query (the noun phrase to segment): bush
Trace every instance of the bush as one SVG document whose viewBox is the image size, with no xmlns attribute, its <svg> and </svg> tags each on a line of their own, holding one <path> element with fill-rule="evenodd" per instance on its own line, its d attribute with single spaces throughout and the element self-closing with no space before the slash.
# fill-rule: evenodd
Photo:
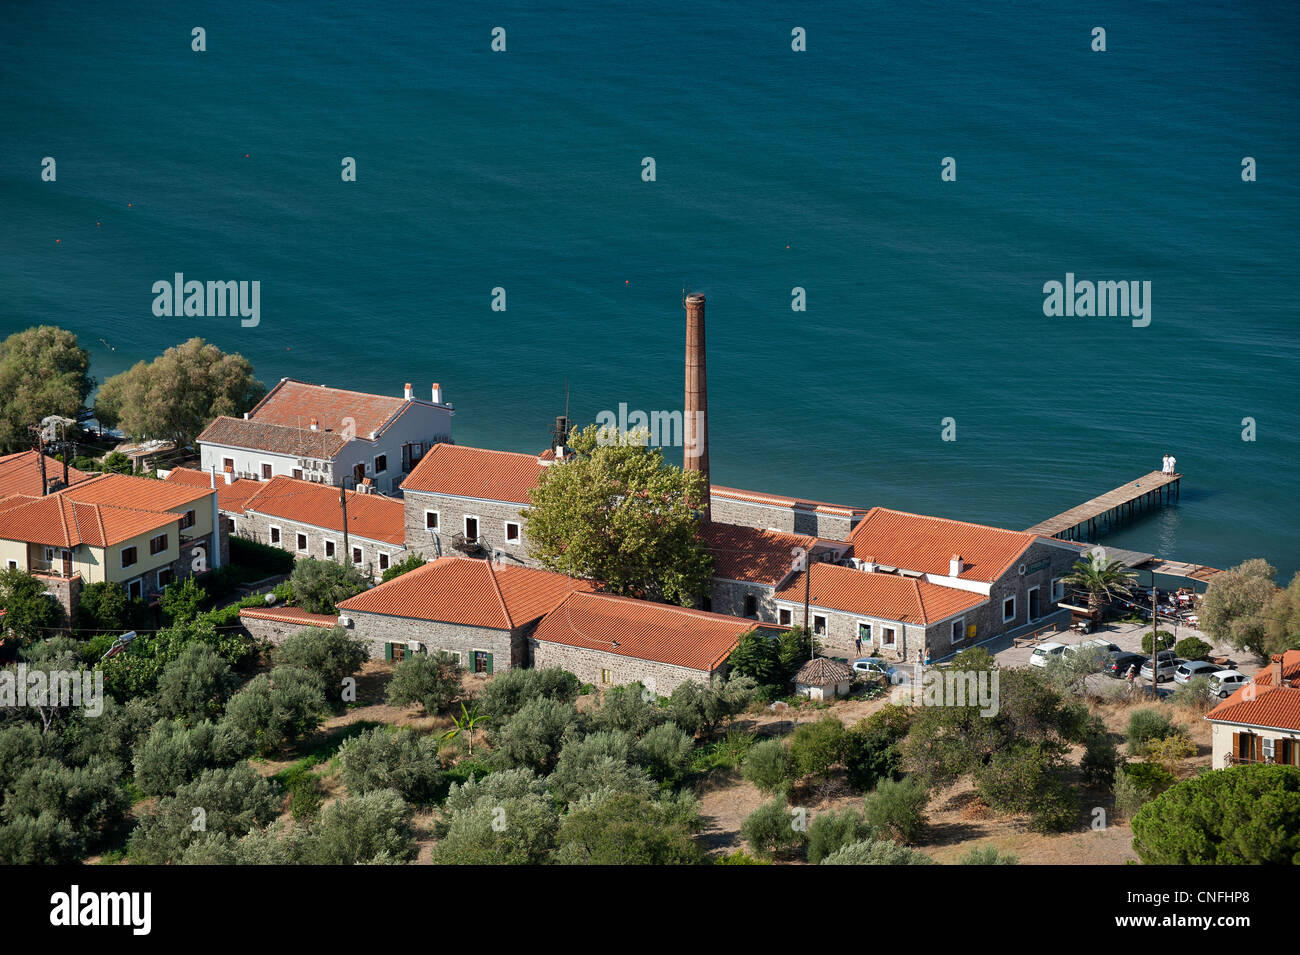
<svg viewBox="0 0 1300 955">
<path fill-rule="evenodd" d="M 446 833 L 436 845 L 433 857 L 434 864 L 455 865 L 529 865 L 547 862 L 555 844 L 559 821 L 553 806 L 544 796 L 531 794 L 502 798 L 479 798 L 471 807 L 454 810 L 448 820 Z"/>
<path fill-rule="evenodd" d="M 1036 832 L 1051 833 L 1068 831 L 1076 825 L 1078 814 L 1078 797 L 1076 792 L 1059 773 L 1055 772 L 1047 776 L 1031 812 L 1030 829 Z"/>
<path fill-rule="evenodd" d="M 84 838 L 68 820 L 46 811 L 38 816 L 19 816 L 13 821 L 0 826 L 0 865 L 65 865 L 81 861 L 86 851 Z"/>
<path fill-rule="evenodd" d="M 1159 645 L 1158 650 L 1164 650 L 1171 649 L 1174 645 L 1174 636 L 1170 631 L 1160 630 L 1154 632 L 1158 639 Z M 1153 632 L 1149 631 L 1142 636 L 1142 652 L 1149 657 L 1152 653 Z"/>
<path fill-rule="evenodd" d="M 885 779 L 865 798 L 865 817 L 868 824 L 875 830 L 900 842 L 909 843 L 919 840 L 927 825 L 925 809 L 929 801 L 929 793 L 922 781 L 914 777 L 908 777 L 902 780 Z"/>
<path fill-rule="evenodd" d="M 817 812 L 807 831 L 807 861 L 811 864 L 819 864 L 823 859 L 846 846 L 869 839 L 873 836 L 874 830 L 859 812 L 851 808 L 838 811 Z"/>
<path fill-rule="evenodd" d="M 432 802 L 443 786 L 445 776 L 438 755 L 438 741 L 432 736 L 421 736 L 409 730 L 390 731 L 380 726 L 345 741 L 338 752 L 344 782 L 350 794 L 359 795 L 383 789 L 393 790 L 409 803 L 423 804 Z"/>
<path fill-rule="evenodd" d="M 278 663 L 299 668 L 315 675 L 327 700 L 340 700 L 343 681 L 360 670 L 362 665 L 369 657 L 369 645 L 364 641 L 352 638 L 344 627 L 338 626 L 331 628 L 306 628 L 288 637 L 273 653 L 273 659 Z"/>
<path fill-rule="evenodd" d="M 121 452 L 114 450 L 105 455 L 101 460 L 99 469 L 104 472 L 130 475 L 134 472 L 130 457 Z"/>
<path fill-rule="evenodd" d="M 420 554 L 412 553 L 396 564 L 392 564 L 381 574 L 381 582 L 386 582 L 408 572 L 424 565 L 427 561 Z"/>
<path fill-rule="evenodd" d="M 989 846 L 971 848 L 960 860 L 958 864 L 963 865 L 1019 865 L 1019 857 L 1011 853 L 1004 854 L 999 852 L 995 847 Z"/>
<path fill-rule="evenodd" d="M 280 548 L 241 537 L 231 536 L 229 540 L 231 564 L 244 570 L 250 581 L 274 576 L 290 574 L 294 570 L 295 558 L 292 554 Z"/>
<path fill-rule="evenodd" d="M 740 833 L 753 851 L 761 857 L 768 858 L 792 854 L 805 842 L 806 833 L 796 827 L 797 818 L 787 808 L 783 800 L 776 799 L 761 805 L 744 820 Z"/>
<path fill-rule="evenodd" d="M 1114 742 L 1103 729 L 1089 737 L 1080 764 L 1081 771 L 1086 781 L 1091 785 L 1110 788 L 1113 784 L 1115 773 L 1121 758 Z"/>
<path fill-rule="evenodd" d="M 411 810 L 394 790 L 381 789 L 327 804 L 311 828 L 306 862 L 316 865 L 394 864 L 409 861 L 416 854 L 415 833 L 411 823 Z"/>
<path fill-rule="evenodd" d="M 240 752 L 256 752 L 262 755 L 269 755 L 294 742 L 320 725 L 328 715 L 328 707 L 315 676 L 297 668 L 278 666 L 268 675 L 258 675 L 228 701 L 225 715 L 218 729 L 226 733 Z"/>
<path fill-rule="evenodd" d="M 844 761 L 850 780 L 854 786 L 862 790 L 874 788 L 880 780 L 898 778 L 902 761 L 901 742 L 907 735 L 911 719 L 906 708 L 898 706 L 886 706 L 859 722 L 850 730 L 846 739 Z"/>
<path fill-rule="evenodd" d="M 508 769 L 522 767 L 532 769 L 540 775 L 548 775 L 554 770 L 567 734 L 579 727 L 580 716 L 573 704 L 545 698 L 538 698 L 526 703 L 517 713 L 502 725 L 492 728 L 489 735 L 492 747 L 491 761 L 497 768 Z"/>
<path fill-rule="evenodd" d="M 572 704 L 579 694 L 579 682 L 576 676 L 560 668 L 532 669 L 513 668 L 492 677 L 479 698 L 479 711 L 487 717 L 491 725 L 502 725 L 529 702 L 538 699 L 549 699 Z"/>
<path fill-rule="evenodd" d="M 694 743 L 691 737 L 670 721 L 649 729 L 634 746 L 633 759 L 644 767 L 651 777 L 667 785 L 674 785 L 680 781 L 690 765 L 694 750 Z"/>
<path fill-rule="evenodd" d="M 921 853 L 887 840 L 866 840 L 842 848 L 822 860 L 820 864 L 827 865 L 922 865 L 934 864 L 933 859 Z"/>
<path fill-rule="evenodd" d="M 386 691 L 386 702 L 391 705 L 421 704 L 429 715 L 436 715 L 448 710 L 461 693 L 461 669 L 458 658 L 453 654 L 439 652 L 431 654 L 413 654 L 397 664 Z"/>
<path fill-rule="evenodd" d="M 206 644 L 196 643 L 188 646 L 173 660 L 166 664 L 159 679 L 157 701 L 165 715 L 190 721 L 219 717 L 229 696 L 238 682 L 229 665 L 216 651 Z"/>
<path fill-rule="evenodd" d="M 758 686 L 780 685 L 784 682 L 778 641 L 756 629 L 743 634 L 727 661 L 733 672 L 753 679 Z"/>
<path fill-rule="evenodd" d="M 1134 711 L 1130 716 L 1127 733 L 1128 739 L 1128 752 L 1132 755 L 1141 755 L 1149 742 L 1177 734 L 1181 732 L 1173 724 L 1168 714 L 1156 709 L 1148 708 Z"/>
<path fill-rule="evenodd" d="M 549 800 L 548 783 L 530 769 L 520 768 L 494 772 L 480 778 L 472 778 L 463 783 L 452 783 L 443 807 L 448 815 L 471 809 L 482 800 L 496 805 L 505 800 L 532 796 L 545 797 Z M 445 828 L 440 834 L 445 834 Z"/>
<path fill-rule="evenodd" d="M 637 738 L 668 719 L 668 713 L 658 705 L 657 699 L 638 682 L 611 688 L 605 693 L 600 705 L 591 716 L 593 724 L 597 729 L 623 731 Z"/>
<path fill-rule="evenodd" d="M 800 724 L 791 738 L 789 749 L 795 778 L 826 777 L 834 765 L 842 761 L 847 751 L 847 733 L 842 723 L 837 717 L 826 715 L 815 723 Z"/>
<path fill-rule="evenodd" d="M 245 762 L 230 768 L 205 770 L 196 781 L 181 786 L 173 796 L 164 797 L 145 813 L 130 840 L 129 854 L 134 862 L 141 864 L 164 864 L 178 861 L 191 841 L 205 831 L 237 837 L 267 824 L 278 814 L 281 796 L 271 782 Z"/>
<path fill-rule="evenodd" d="M 65 616 L 62 605 L 46 594 L 47 586 L 19 568 L 8 568 L 0 572 L 0 605 L 7 611 L 4 620 L 5 628 L 22 640 L 39 640 L 63 625 Z"/>
<path fill-rule="evenodd" d="M 631 740 L 626 733 L 615 731 L 598 731 L 583 738 L 573 735 L 562 746 L 554 771 L 548 779 L 553 794 L 563 803 L 573 802 L 583 795 L 599 790 L 633 793 L 648 798 L 652 795 L 655 787 L 642 768 L 630 764 Z"/>
<path fill-rule="evenodd" d="M 159 605 L 163 613 L 165 622 L 169 624 L 191 620 L 197 617 L 208 596 L 206 590 L 192 577 L 188 577 L 181 581 L 175 581 L 165 587 L 159 598 Z"/>
<path fill-rule="evenodd" d="M 1187 637 L 1177 643 L 1174 648 L 1176 656 L 1189 661 L 1205 660 L 1214 647 L 1197 637 Z"/>
<path fill-rule="evenodd" d="M 143 599 L 130 600 L 124 587 L 114 582 L 101 581 L 88 584 L 84 587 L 78 601 L 75 625 L 80 631 L 106 632 L 115 635 L 134 629 L 145 629 L 149 623 L 149 610 Z"/>
<path fill-rule="evenodd" d="M 219 729 L 207 720 L 188 728 L 181 719 L 170 720 L 164 719 L 155 724 L 148 736 L 136 749 L 134 756 L 134 781 L 142 793 L 151 796 L 173 793 L 182 785 L 195 779 L 205 770 L 237 759 L 242 740 L 231 738 L 228 728 Z"/>
<path fill-rule="evenodd" d="M 308 612 L 322 614 L 336 614 L 337 604 L 367 589 L 370 581 L 352 564 L 341 564 L 333 561 L 308 558 L 295 561 L 289 582 L 298 605 Z"/>
<path fill-rule="evenodd" d="M 11 823 L 25 816 L 35 819 L 48 813 L 57 819 L 66 820 L 90 844 L 96 843 L 120 825 L 129 806 L 129 799 L 120 784 L 121 767 L 115 761 L 92 759 L 85 767 L 69 767 L 47 757 L 30 764 L 16 776 L 5 796 L 3 811 L 4 821 Z"/>
<path fill-rule="evenodd" d="M 733 675 L 728 678 L 715 677 L 707 687 L 690 680 L 680 684 L 670 697 L 667 708 L 672 719 L 681 729 L 695 737 L 711 735 L 718 726 L 744 710 L 753 698 L 758 686 L 753 679 L 740 675 Z"/>
<path fill-rule="evenodd" d="M 1148 759 L 1160 764 L 1171 772 L 1179 762 L 1196 755 L 1197 747 L 1190 738 L 1180 733 L 1148 742 L 1145 747 L 1145 753 Z"/>
<path fill-rule="evenodd" d="M 746 753 L 742 767 L 742 775 L 761 791 L 768 794 L 785 793 L 793 771 L 793 762 L 788 750 L 782 741 L 774 739 L 768 739 L 755 743 Z"/>
<path fill-rule="evenodd" d="M 750 855 L 743 850 L 737 850 L 729 854 L 712 858 L 712 864 L 717 865 L 772 865 L 770 861 L 759 859 Z"/>
<path fill-rule="evenodd" d="M 1204 675 L 1194 677 L 1184 684 L 1177 685 L 1167 699 L 1171 704 L 1186 706 L 1202 713 L 1207 712 L 1216 701 L 1209 695 L 1209 677 Z"/>
<path fill-rule="evenodd" d="M 559 828 L 555 861 L 560 864 L 603 865 L 690 865 L 702 862 L 703 853 L 692 837 L 693 830 L 698 827 L 698 817 L 683 819 L 679 806 L 657 802 L 641 793 L 600 791 L 584 796 L 570 807 Z"/>
<path fill-rule="evenodd" d="M 324 789 L 319 778 L 308 765 L 295 765 L 285 772 L 282 777 L 284 785 L 290 796 L 289 809 L 294 819 L 300 821 L 311 819 L 316 816 L 324 800 Z"/>
</svg>

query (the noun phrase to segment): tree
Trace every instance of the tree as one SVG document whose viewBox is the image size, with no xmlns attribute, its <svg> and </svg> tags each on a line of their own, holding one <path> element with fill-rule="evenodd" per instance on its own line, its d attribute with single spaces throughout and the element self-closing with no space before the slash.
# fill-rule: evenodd
<svg viewBox="0 0 1300 955">
<path fill-rule="evenodd" d="M 90 363 L 89 353 L 79 346 L 75 334 L 54 326 L 43 325 L 14 333 L 0 343 L 0 446 L 7 453 L 33 447 L 33 435 L 29 428 L 40 423 L 43 418 L 54 415 L 75 419 L 95 383 L 88 374 Z"/>
<path fill-rule="evenodd" d="M 1278 588 L 1275 584 L 1276 569 L 1265 560 L 1256 557 L 1212 577 L 1201 603 L 1199 616 L 1201 628 L 1212 640 L 1264 656 L 1270 646 L 1269 633 L 1270 616 Z"/>
<path fill-rule="evenodd" d="M 440 740 L 453 740 L 463 736 L 467 744 L 469 754 L 472 758 L 474 735 L 478 724 L 487 722 L 488 718 L 479 712 L 476 704 L 467 708 L 465 702 L 460 701 L 460 715 L 451 715 L 455 727 L 441 735 Z"/>
<path fill-rule="evenodd" d="M 79 862 L 85 854 L 86 847 L 84 838 L 70 821 L 51 812 L 45 812 L 37 816 L 19 816 L 12 822 L 0 826 L 0 865 L 59 865 Z"/>
<path fill-rule="evenodd" d="M 784 683 L 784 669 L 781 658 L 781 649 L 778 641 L 755 628 L 741 636 L 736 647 L 726 661 L 735 673 L 752 678 L 759 686 L 776 686 Z"/>
<path fill-rule="evenodd" d="M 1287 588 L 1277 591 L 1270 609 L 1266 633 L 1266 650 L 1270 653 L 1281 653 L 1290 649 L 1300 649 L 1300 573 L 1296 573 Z"/>
<path fill-rule="evenodd" d="M 642 736 L 653 727 L 668 720 L 668 713 L 658 705 L 657 699 L 638 682 L 614 687 L 606 691 L 600 705 L 593 714 L 592 721 L 595 728 L 625 731 L 635 737 Z"/>
<path fill-rule="evenodd" d="M 151 362 L 141 361 L 130 369 L 105 381 L 95 402 L 96 417 L 103 423 L 111 422 L 135 439 L 156 438 L 175 441 L 180 447 L 189 444 L 217 416 L 239 416 L 254 406 L 265 394 L 265 386 L 254 377 L 252 366 L 242 355 L 224 353 L 216 346 L 195 337 L 166 351 Z"/>
<path fill-rule="evenodd" d="M 767 794 L 784 794 L 793 773 L 793 765 L 789 751 L 782 741 L 774 739 L 766 739 L 755 744 L 746 752 L 741 769 L 743 777 L 761 791 Z"/>
<path fill-rule="evenodd" d="M 641 739 L 634 744 L 633 759 L 647 770 L 651 777 L 665 784 L 675 785 L 680 781 L 691 761 L 695 749 L 692 737 L 677 727 L 675 723 L 668 721 L 647 731 Z"/>
<path fill-rule="evenodd" d="M 1207 658 L 1212 649 L 1211 645 L 1195 637 L 1187 637 L 1177 642 L 1174 648 L 1176 657 L 1190 661 L 1203 660 Z"/>
<path fill-rule="evenodd" d="M 117 634 L 133 629 L 143 629 L 146 625 L 148 611 L 143 599 L 132 601 L 122 585 L 108 580 L 88 584 L 83 588 L 77 606 L 75 627 L 81 631 L 93 631 Z"/>
<path fill-rule="evenodd" d="M 1300 864 L 1300 768 L 1276 765 L 1251 764 L 1210 771 L 1174 785 L 1142 807 L 1133 820 L 1134 847 L 1144 865 Z"/>
<path fill-rule="evenodd" d="M 811 864 L 818 864 L 825 858 L 842 848 L 871 838 L 875 831 L 860 812 L 851 807 L 838 812 L 832 810 L 817 813 L 808 829 L 807 861 Z"/>
<path fill-rule="evenodd" d="M 228 701 L 220 729 L 235 742 L 241 752 L 254 751 L 262 755 L 269 755 L 294 742 L 320 725 L 328 715 L 328 706 L 315 675 L 297 668 L 277 665 L 269 674 L 259 674 Z"/>
<path fill-rule="evenodd" d="M 580 727 L 580 715 L 573 704 L 540 697 L 527 703 L 504 724 L 494 728 L 491 734 L 492 763 L 500 769 L 529 768 L 541 775 L 549 775 L 554 769 L 567 735 Z"/>
<path fill-rule="evenodd" d="M 869 839 L 846 846 L 823 859 L 820 864 L 825 865 L 923 865 L 934 864 L 934 860 L 919 852 L 888 840 Z"/>
<path fill-rule="evenodd" d="M 851 783 L 859 789 L 866 790 L 874 788 L 881 779 L 897 778 L 901 768 L 902 758 L 900 743 L 907 735 L 911 717 L 906 708 L 899 706 L 886 706 L 860 721 L 850 729 L 846 740 L 844 761 Z"/>
<path fill-rule="evenodd" d="M 561 864 L 604 865 L 693 865 L 702 862 L 703 852 L 692 837 L 693 828 L 677 806 L 663 804 L 640 793 L 603 791 L 584 796 L 572 805 L 560 824 L 555 861 Z"/>
<path fill-rule="evenodd" d="M 1161 651 L 1173 648 L 1175 643 L 1175 639 L 1172 632 L 1164 630 L 1154 630 L 1143 633 L 1141 644 L 1142 653 L 1149 656 L 1153 653 L 1153 644 L 1155 651 Z"/>
<path fill-rule="evenodd" d="M 467 808 L 459 808 L 451 813 L 445 834 L 438 842 L 433 857 L 434 864 L 459 865 L 529 865 L 547 862 L 554 847 L 558 826 L 558 819 L 553 805 L 545 796 L 529 793 L 524 795 L 501 798 L 486 797 L 479 799 Z"/>
<path fill-rule="evenodd" d="M 186 647 L 177 658 L 169 662 L 164 668 L 158 684 L 158 703 L 165 715 L 190 721 L 207 718 L 218 718 L 237 682 L 237 678 L 226 661 L 207 644 L 195 643 Z"/>
<path fill-rule="evenodd" d="M 159 604 L 164 616 L 165 621 L 169 624 L 191 620 L 197 617 L 208 595 L 205 589 L 192 577 L 188 577 L 181 581 L 175 581 L 166 586 L 159 598 Z"/>
<path fill-rule="evenodd" d="M 386 582 L 421 566 L 427 562 L 423 556 L 417 553 L 412 553 L 396 564 L 392 564 L 381 574 L 381 582 Z"/>
<path fill-rule="evenodd" d="M 129 475 L 133 474 L 133 467 L 132 460 L 124 453 L 114 450 L 103 457 L 99 469 L 104 472 Z"/>
<path fill-rule="evenodd" d="M 24 570 L 17 568 L 8 568 L 0 572 L 0 606 L 5 610 L 4 627 L 14 633 L 18 638 L 28 640 L 39 640 L 63 625 L 65 616 L 62 606 L 45 592 L 47 587 Z"/>
<path fill-rule="evenodd" d="M 479 699 L 479 708 L 492 724 L 498 726 L 503 724 L 528 702 L 543 698 L 571 704 L 577 699 L 580 683 L 575 675 L 560 668 L 533 669 L 529 668 L 514 668 L 495 675 L 489 681 Z"/>
<path fill-rule="evenodd" d="M 337 604 L 365 590 L 369 584 L 368 579 L 352 564 L 342 564 L 332 561 L 309 558 L 296 560 L 289 582 L 296 601 L 307 613 L 332 614 L 336 613 Z"/>
<path fill-rule="evenodd" d="M 546 569 L 597 582 L 611 593 L 691 606 L 707 594 L 713 561 L 700 537 L 698 516 L 707 492 L 703 474 L 664 465 L 662 450 L 634 441 L 604 445 L 595 424 L 571 436 L 565 461 L 543 469 L 538 487 L 530 492 L 531 507 L 521 513 L 526 522 L 530 553 Z"/>
<path fill-rule="evenodd" d="M 752 678 L 734 674 L 726 678 L 715 676 L 707 686 L 693 681 L 685 681 L 676 688 L 669 699 L 667 709 L 672 720 L 684 731 L 694 736 L 708 736 L 721 724 L 744 710 L 752 700 L 758 686 Z"/>
<path fill-rule="evenodd" d="M 369 644 L 365 641 L 353 638 L 344 627 L 337 626 L 332 628 L 306 628 L 288 637 L 276 649 L 273 656 L 277 663 L 300 668 L 315 675 L 327 699 L 339 699 L 344 679 L 356 673 L 369 657 Z"/>
<path fill-rule="evenodd" d="M 333 802 L 324 807 L 317 822 L 311 827 L 305 863 L 315 865 L 352 865 L 368 863 L 394 864 L 409 861 L 416 854 L 415 833 L 411 825 L 411 810 L 399 794 L 392 789 L 380 789 Z"/>
<path fill-rule="evenodd" d="M 189 727 L 181 720 L 164 719 L 155 724 L 148 737 L 137 746 L 134 753 L 134 776 L 136 785 L 146 795 L 162 795 L 175 792 L 180 786 L 198 777 L 205 770 L 238 759 L 238 743 L 230 737 L 228 730 L 205 720 Z"/>
<path fill-rule="evenodd" d="M 92 845 L 114 830 L 122 822 L 130 801 L 120 784 L 121 767 L 113 760 L 92 759 L 85 767 L 70 767 L 47 757 L 31 764 L 15 778 L 5 796 L 2 817 L 8 823 L 24 816 L 36 818 L 48 812 L 58 819 L 66 819 Z"/>
<path fill-rule="evenodd" d="M 357 795 L 384 789 L 396 791 L 405 801 L 420 804 L 432 802 L 443 783 L 444 775 L 438 755 L 438 742 L 436 738 L 403 729 L 393 731 L 384 727 L 378 727 L 343 742 L 338 754 L 344 782 L 350 794 Z"/>
<path fill-rule="evenodd" d="M 563 803 L 571 803 L 586 794 L 599 790 L 636 794 L 649 798 L 656 788 L 642 768 L 631 764 L 632 740 L 627 734 L 619 731 L 598 731 L 581 738 L 575 734 L 566 740 L 561 749 L 553 771 L 547 780 L 555 797 Z"/>
<path fill-rule="evenodd" d="M 913 776 L 901 780 L 883 779 L 865 801 L 865 819 L 874 831 L 886 834 L 898 841 L 908 843 L 916 842 L 925 831 L 927 824 L 925 809 L 929 801 L 929 793 L 923 782 Z"/>
<path fill-rule="evenodd" d="M 842 722 L 836 716 L 826 715 L 815 723 L 804 723 L 797 728 L 789 744 L 789 750 L 795 778 L 828 776 L 834 765 L 840 763 L 845 756 L 847 744 L 847 734 Z"/>
<path fill-rule="evenodd" d="M 1137 578 L 1136 573 L 1128 569 L 1121 560 L 1107 560 L 1100 553 L 1091 553 L 1087 559 L 1076 561 L 1070 574 L 1063 578 L 1063 582 L 1086 592 L 1090 611 L 1099 614 L 1107 600 L 1115 596 L 1130 597 Z"/>
<path fill-rule="evenodd" d="M 397 706 L 420 703 L 429 715 L 436 715 L 447 710 L 461 693 L 461 669 L 457 655 L 439 652 L 427 654 L 412 654 L 397 664 L 386 691 L 386 703 Z"/>
<path fill-rule="evenodd" d="M 798 826 L 799 816 L 787 809 L 783 799 L 777 798 L 759 806 L 742 823 L 740 834 L 756 854 L 763 858 L 769 858 L 791 855 L 806 841 L 806 832 Z"/>
<path fill-rule="evenodd" d="M 129 853 L 133 861 L 142 864 L 164 864 L 177 861 L 184 852 L 190 841 L 203 832 L 242 836 L 253 828 L 266 825 L 278 814 L 282 797 L 272 782 L 244 762 L 228 768 L 206 770 L 194 781 L 181 786 L 174 795 L 161 798 L 151 809 L 147 809 L 130 840 Z M 201 828 L 194 827 L 201 820 Z"/>
</svg>

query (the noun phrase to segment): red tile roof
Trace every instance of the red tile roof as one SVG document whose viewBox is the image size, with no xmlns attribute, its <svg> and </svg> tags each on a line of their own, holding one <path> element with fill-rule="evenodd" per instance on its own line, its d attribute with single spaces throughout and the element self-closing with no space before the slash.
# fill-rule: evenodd
<svg viewBox="0 0 1300 955">
<path fill-rule="evenodd" d="M 701 535 L 714 560 L 714 577 L 729 580 L 778 585 L 791 573 L 796 549 L 809 554 L 818 544 L 814 537 L 712 522 L 701 527 Z"/>
<path fill-rule="evenodd" d="M 528 492 L 537 486 L 544 467 L 536 455 L 481 449 L 443 443 L 430 449 L 402 483 L 403 490 L 441 494 L 526 505 L 530 503 Z"/>
<path fill-rule="evenodd" d="M 1246 684 L 1206 714 L 1206 719 L 1211 721 L 1295 731 L 1300 731 L 1300 688 L 1295 681 L 1300 681 L 1300 650 L 1289 650 L 1281 655 L 1273 655 L 1273 660 L 1280 658 L 1283 665 L 1283 686 L 1274 686 L 1272 666 L 1259 671 L 1253 684 Z"/>
<path fill-rule="evenodd" d="M 873 558 L 877 563 L 892 567 L 945 576 L 949 574 L 951 556 L 960 554 L 965 567 L 959 578 L 990 583 L 998 579 L 1038 537 L 1033 534 L 942 518 L 919 515 L 877 507 L 871 509 L 850 535 L 854 556 L 864 559 Z"/>
<path fill-rule="evenodd" d="M 239 513 L 244 512 L 246 501 L 265 486 L 259 481 L 245 479 L 233 479 L 230 484 L 225 483 L 224 474 L 216 474 L 216 486 L 220 510 Z M 210 488 L 211 478 L 209 474 L 195 469 L 177 467 L 171 470 L 165 480 L 195 487 Z"/>
<path fill-rule="evenodd" d="M 777 507 L 816 511 L 830 515 L 851 517 L 866 514 L 868 509 L 838 505 L 781 495 L 749 491 L 715 485 L 711 485 L 711 496 L 738 500 L 743 502 L 762 504 Z"/>
<path fill-rule="evenodd" d="M 855 672 L 849 665 L 836 661 L 819 657 L 804 664 L 794 676 L 794 682 L 808 686 L 823 687 L 843 682 L 851 682 L 855 677 Z"/>
<path fill-rule="evenodd" d="M 553 573 L 514 565 L 503 565 L 484 560 L 444 556 L 338 604 L 341 611 L 362 612 L 504 630 L 510 630 L 540 618 L 569 592 L 591 590 L 592 584 Z"/>
<path fill-rule="evenodd" d="M 343 528 L 340 488 L 282 476 L 277 476 L 266 482 L 256 482 L 258 490 L 246 500 L 243 510 L 341 533 Z M 404 507 L 401 501 L 378 494 L 347 491 L 348 534 L 400 546 L 405 545 Z"/>
<path fill-rule="evenodd" d="M 368 438 L 372 432 L 382 433 L 391 422 L 411 404 L 405 398 L 384 396 L 327 387 L 286 378 L 281 380 L 249 414 L 251 421 L 294 428 L 309 428 L 311 419 L 317 419 L 320 429 L 341 433 L 349 428 L 356 437 Z"/>
<path fill-rule="evenodd" d="M 612 653 L 619 656 L 663 663 L 704 672 L 713 671 L 726 660 L 743 635 L 757 626 L 757 621 L 629 598 L 597 593 L 572 593 L 542 619 L 533 635 L 535 640 Z"/>
<path fill-rule="evenodd" d="M 312 431 L 305 422 L 303 427 L 285 426 L 258 421 L 222 416 L 211 422 L 197 438 L 198 443 L 240 448 L 246 448 L 281 454 L 331 460 L 347 443 L 342 433 L 322 430 Z"/>
<path fill-rule="evenodd" d="M 919 579 L 886 573 L 872 572 L 826 563 L 812 563 L 809 603 L 819 608 L 915 624 L 926 624 L 946 619 L 985 602 L 989 599 L 981 594 L 928 583 Z M 804 573 L 797 574 L 774 595 L 777 599 L 802 603 L 805 596 Z"/>
<path fill-rule="evenodd" d="M 305 627 L 316 627 L 330 629 L 337 625 L 337 617 L 329 615 L 311 613 L 299 608 L 289 607 L 254 607 L 240 609 L 240 617 L 278 622 Z"/>
<path fill-rule="evenodd" d="M 7 455 L 0 456 L 0 497 L 14 495 L 41 496 L 45 490 L 42 486 L 40 464 L 40 457 L 35 449 Z M 63 477 L 63 464 L 50 456 L 45 455 L 46 479 L 57 479 L 61 481 Z M 70 485 L 86 479 L 92 475 L 68 466 L 68 481 Z"/>
</svg>

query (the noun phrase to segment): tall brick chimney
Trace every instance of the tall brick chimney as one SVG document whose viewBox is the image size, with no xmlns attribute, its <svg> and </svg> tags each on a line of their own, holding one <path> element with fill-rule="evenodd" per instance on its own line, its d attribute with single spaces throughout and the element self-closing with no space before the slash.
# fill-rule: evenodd
<svg viewBox="0 0 1300 955">
<path fill-rule="evenodd" d="M 705 480 L 704 496 L 701 520 L 710 521 L 709 463 L 705 332 L 705 295 L 693 292 L 684 298 L 687 321 L 686 335 L 685 399 L 683 419 L 684 452 L 683 457 L 683 470 L 703 472 Z"/>
</svg>

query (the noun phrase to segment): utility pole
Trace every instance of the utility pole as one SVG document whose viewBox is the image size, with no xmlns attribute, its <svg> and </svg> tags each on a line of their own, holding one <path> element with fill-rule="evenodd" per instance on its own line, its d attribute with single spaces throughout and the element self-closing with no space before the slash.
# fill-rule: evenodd
<svg viewBox="0 0 1300 955">
<path fill-rule="evenodd" d="M 805 577 L 805 593 L 803 626 L 809 637 L 810 649 L 810 660 L 815 659 L 815 644 L 813 635 L 809 627 L 810 587 L 811 568 L 806 551 L 800 559 L 803 565 L 803 570 Z"/>
<path fill-rule="evenodd" d="M 346 497 L 346 484 L 347 476 L 344 475 L 341 480 L 340 489 L 340 501 L 342 508 L 343 541 L 344 561 L 344 566 L 347 567 L 346 561 L 351 559 L 350 554 Z"/>
<path fill-rule="evenodd" d="M 1152 692 L 1153 698 L 1158 699 L 1158 670 L 1157 659 L 1159 642 L 1158 637 L 1157 592 L 1155 571 L 1152 569 L 1152 611 L 1153 615 L 1152 644 Z"/>
</svg>

